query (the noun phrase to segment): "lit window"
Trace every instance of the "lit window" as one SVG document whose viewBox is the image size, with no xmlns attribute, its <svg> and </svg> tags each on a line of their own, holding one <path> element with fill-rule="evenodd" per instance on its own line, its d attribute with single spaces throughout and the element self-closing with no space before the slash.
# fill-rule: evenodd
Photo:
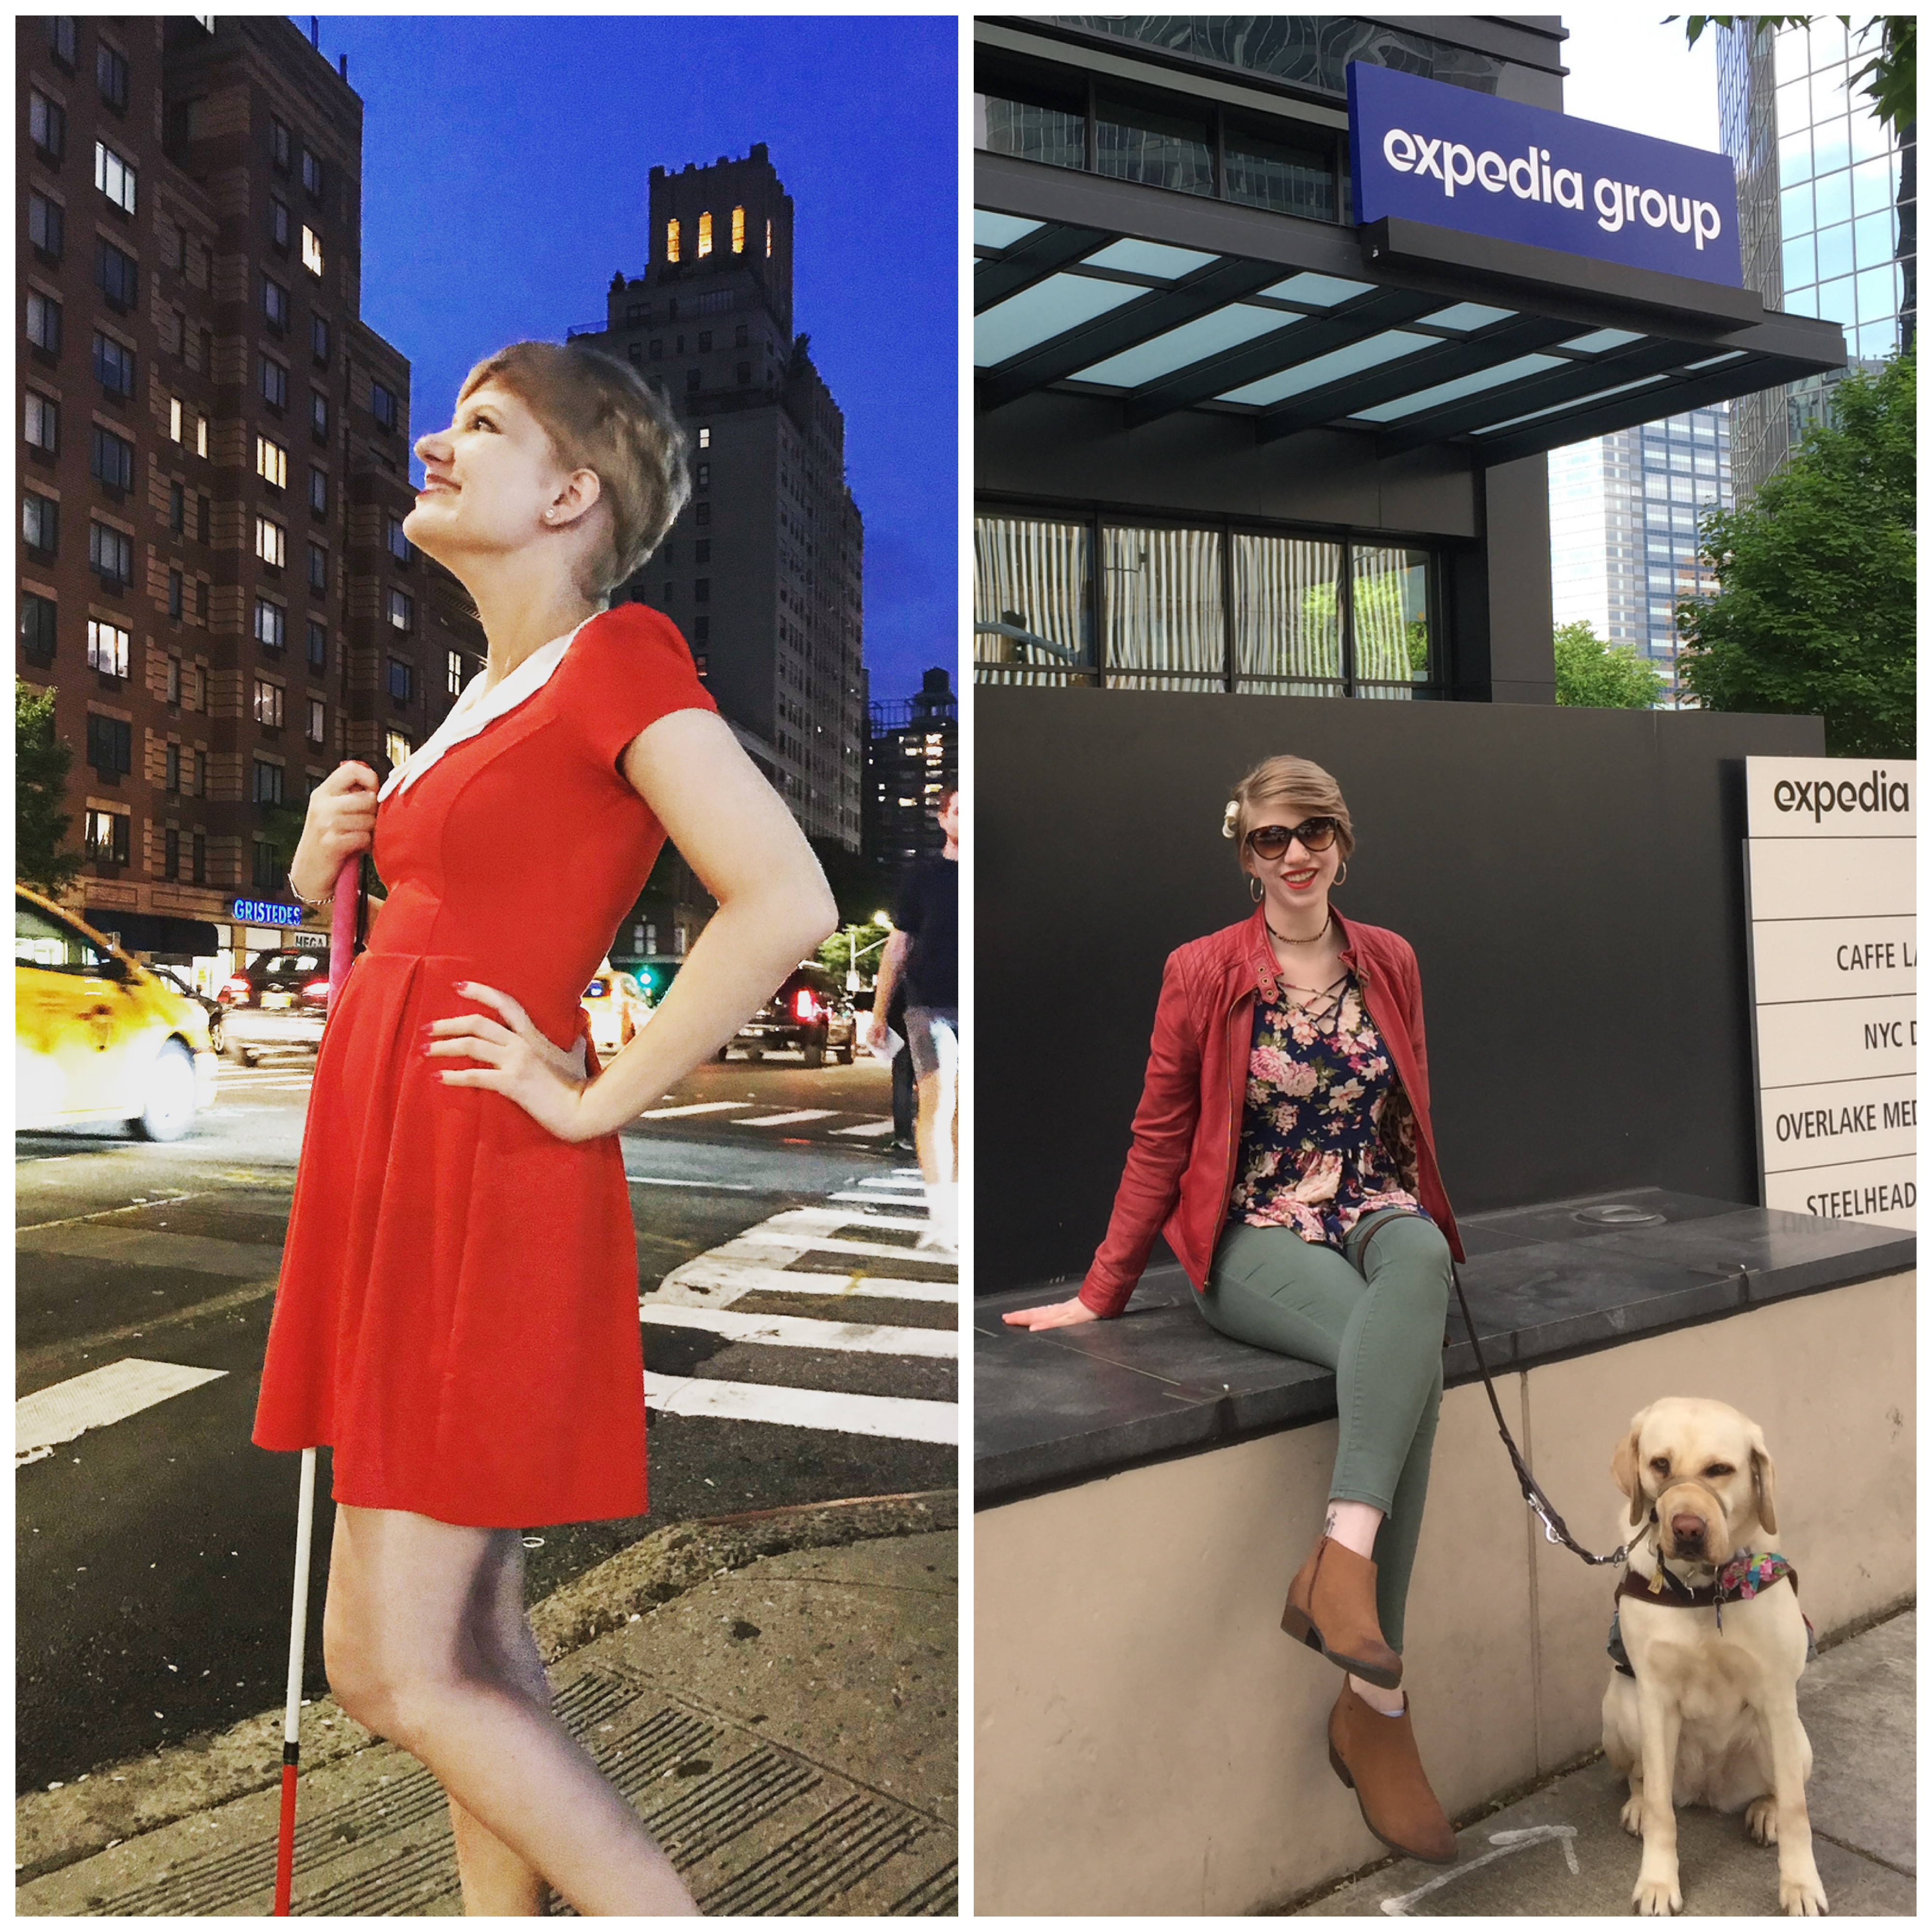
<svg viewBox="0 0 1932 1932">
<path fill-rule="evenodd" d="M 287 453 L 283 447 L 266 436 L 257 436 L 256 445 L 256 473 L 271 486 L 279 490 L 286 488 Z"/>
<path fill-rule="evenodd" d="M 666 241 L 667 259 L 670 263 L 676 264 L 680 261 L 680 224 L 676 219 L 672 219 L 668 223 Z"/>
<path fill-rule="evenodd" d="M 412 602 L 407 593 L 393 589 L 388 592 L 387 605 L 388 620 L 393 628 L 406 633 L 412 628 Z"/>
<path fill-rule="evenodd" d="M 387 760 L 392 767 L 400 767 L 406 763 L 412 748 L 410 740 L 406 733 L 391 728 L 386 734 L 385 752 Z"/>
<path fill-rule="evenodd" d="M 196 453 L 199 458 L 206 458 L 208 454 L 208 423 L 206 417 L 197 418 L 196 430 Z"/>
<path fill-rule="evenodd" d="M 744 251 L 745 239 L 745 211 L 742 206 L 734 207 L 731 218 L 731 253 L 741 255 Z"/>
<path fill-rule="evenodd" d="M 178 445 L 182 441 L 184 422 L 183 405 L 180 398 L 170 398 L 169 440 Z"/>
<path fill-rule="evenodd" d="M 282 526 L 269 518 L 258 517 L 256 520 L 256 554 L 260 560 L 273 568 L 281 568 L 285 560 L 285 536 Z"/>
<path fill-rule="evenodd" d="M 772 224 L 768 218 L 765 225 L 765 256 L 767 260 L 771 258 L 772 253 Z"/>
<path fill-rule="evenodd" d="M 447 690 L 451 695 L 460 694 L 462 687 L 463 660 L 460 652 L 452 650 L 447 652 Z"/>
<path fill-rule="evenodd" d="M 130 634 L 127 631 L 110 623 L 90 620 L 88 625 L 88 661 L 90 667 L 111 676 L 124 678 L 128 675 Z"/>
<path fill-rule="evenodd" d="M 700 259 L 708 256 L 712 248 L 712 217 L 708 211 L 700 213 L 699 220 L 698 254 Z"/>
<path fill-rule="evenodd" d="M 283 607 L 266 598 L 257 598 L 255 614 L 255 637 L 266 648 L 277 651 L 284 648 L 286 635 L 286 611 Z"/>
<path fill-rule="evenodd" d="M 131 814 L 88 808 L 86 812 L 84 838 L 86 855 L 92 862 L 125 864 L 130 861 Z M 104 762 L 98 768 L 105 771 L 118 771 L 125 768 Z M 108 734 L 95 734 L 104 741 Z M 99 720 L 100 724 L 112 724 L 114 721 Z M 90 728 L 98 722 L 90 716 Z"/>
<path fill-rule="evenodd" d="M 94 184 L 113 205 L 131 215 L 136 210 L 136 170 L 119 155 L 101 142 L 95 142 Z"/>
<path fill-rule="evenodd" d="M 323 261 L 320 238 L 304 224 L 302 231 L 302 256 L 304 268 L 311 273 L 320 277 L 323 272 Z"/>
<path fill-rule="evenodd" d="M 323 700 L 311 698 L 308 701 L 308 723 L 307 736 L 310 742 L 320 745 L 325 740 L 325 706 Z"/>
<path fill-rule="evenodd" d="M 24 401 L 25 436 L 28 444 L 48 454 L 57 453 L 58 444 L 58 404 L 32 390 L 26 392 Z"/>
<path fill-rule="evenodd" d="M 709 448 L 710 446 L 710 429 L 707 427 L 700 428 L 698 434 L 698 447 L 701 449 Z"/>
<path fill-rule="evenodd" d="M 280 728 L 284 722 L 284 688 L 271 680 L 256 679 L 254 688 L 255 722 L 273 728 Z"/>
</svg>

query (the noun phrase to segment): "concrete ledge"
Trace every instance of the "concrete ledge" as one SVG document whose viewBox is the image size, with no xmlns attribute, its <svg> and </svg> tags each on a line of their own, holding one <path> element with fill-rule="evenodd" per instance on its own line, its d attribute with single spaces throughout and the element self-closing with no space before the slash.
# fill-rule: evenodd
<svg viewBox="0 0 1932 1932">
<path fill-rule="evenodd" d="M 1082 1382 L 1132 1406 L 1116 1419 L 1088 1400 L 1084 1441 L 1093 1474 L 982 1508 L 975 1522 L 976 1909 L 982 1913 L 1210 1913 L 1263 1910 L 1358 1870 L 1384 1855 L 1327 1765 L 1321 1738 L 1340 1673 L 1281 1636 L 1277 1624 L 1288 1577 L 1317 1534 L 1336 1442 L 1333 1414 L 1238 1437 L 1229 1432 L 1256 1387 L 1220 1389 L 1103 1356 L 1080 1366 Z M 1789 1288 L 1790 1274 L 1861 1265 L 1892 1240 L 1888 1233 L 1715 1206 L 1697 1222 L 1749 1215 L 1768 1252 L 1747 1249 L 1743 1306 L 1714 1266 L 1658 1279 L 1655 1294 L 1594 1318 L 1655 1326 L 1612 1344 L 1515 1368 L 1498 1381 L 1507 1417 L 1533 1467 L 1583 1541 L 1606 1550 L 1622 1538 L 1623 1508 L 1607 1466 L 1634 1412 L 1664 1394 L 1704 1394 L 1732 1402 L 1762 1424 L 1778 1465 L 1782 1544 L 1804 1577 L 1805 1607 L 1822 1634 L 1906 1600 L 1915 1584 L 1915 1275 L 1904 1269 L 1831 1288 Z M 1548 1544 L 1520 1498 L 1479 1384 L 1448 1392 L 1411 1600 L 1406 1674 L 1420 1744 L 1445 1807 L 1458 1817 L 1577 1761 L 1598 1744 L 1612 1576 Z M 1526 1316 L 1548 1257 L 1533 1214 L 1500 1227 L 1484 1260 L 1514 1258 Z M 1638 1232 L 1592 1238 L 1590 1256 L 1656 1270 Z M 1541 1326 L 1576 1340 L 1588 1311 L 1555 1310 Z M 1312 1370 L 1272 1399 L 1320 1408 Z M 1704 1227 L 1714 1262 L 1743 1229 Z M 978 1404 L 1012 1410 L 981 1370 Z M 1155 1301 L 1232 1352 L 1194 1312 Z M 1021 1392 L 1052 1400 L 1054 1378 L 1042 1370 Z M 1083 1420 L 1080 1403 L 1064 1399 L 1048 1420 Z M 1175 1454 L 1193 1411 L 1197 1453 Z M 1132 1334 L 1133 1318 L 1097 1330 L 1098 1339 Z"/>
</svg>

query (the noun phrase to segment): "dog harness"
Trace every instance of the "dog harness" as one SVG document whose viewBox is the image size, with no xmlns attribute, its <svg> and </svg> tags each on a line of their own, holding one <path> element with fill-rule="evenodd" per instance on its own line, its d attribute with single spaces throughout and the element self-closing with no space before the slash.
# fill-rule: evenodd
<svg viewBox="0 0 1932 1932">
<path fill-rule="evenodd" d="M 1722 1606 L 1726 1600 L 1747 1600 L 1781 1580 L 1789 1580 L 1795 1597 L 1798 1587 L 1797 1572 L 1783 1555 L 1774 1552 L 1743 1552 L 1718 1569 L 1712 1584 L 1694 1587 L 1669 1570 L 1660 1556 L 1656 1572 L 1648 1580 L 1626 1568 L 1613 1593 L 1613 1611 L 1606 1648 L 1619 1672 L 1635 1677 L 1622 1640 L 1617 1600 L 1628 1597 L 1673 1608 L 1713 1608 L 1718 1632 L 1722 1633 Z M 1816 1659 L 1815 1632 L 1808 1617 L 1804 1618 L 1808 1636 L 1807 1665 Z"/>
</svg>

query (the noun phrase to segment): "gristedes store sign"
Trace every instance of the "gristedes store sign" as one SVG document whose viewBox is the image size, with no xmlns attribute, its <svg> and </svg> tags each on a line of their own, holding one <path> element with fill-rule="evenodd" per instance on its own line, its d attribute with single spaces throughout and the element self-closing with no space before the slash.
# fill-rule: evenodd
<svg viewBox="0 0 1932 1932">
<path fill-rule="evenodd" d="M 1916 1228 L 1916 764 L 1911 761 L 1747 758 L 1747 881 L 1762 1205 L 1800 1214 Z"/>
<path fill-rule="evenodd" d="M 1347 68 L 1355 221 L 1362 225 L 1395 218 L 1733 286 L 1742 286 L 1734 169 L 1728 158 L 1357 61 Z"/>
</svg>

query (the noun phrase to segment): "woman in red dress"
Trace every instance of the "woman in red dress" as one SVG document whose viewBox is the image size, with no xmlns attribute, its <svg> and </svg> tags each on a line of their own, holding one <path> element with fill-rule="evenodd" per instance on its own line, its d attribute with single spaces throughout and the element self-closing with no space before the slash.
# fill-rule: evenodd
<svg viewBox="0 0 1932 1932">
<path fill-rule="evenodd" d="M 323 1631 L 331 1687 L 350 1714 L 422 1759 L 448 1792 L 467 1912 L 536 1915 L 547 1882 L 583 1916 L 694 1912 L 692 1898 L 629 1806 L 558 1723 L 524 1607 L 520 1532 L 526 1526 L 638 1516 L 646 1509 L 642 1373 L 633 1225 L 617 1131 L 714 1053 L 836 924 L 836 906 L 796 824 L 716 714 L 681 637 L 658 613 L 604 601 L 657 546 L 690 492 L 682 433 L 634 371 L 592 351 L 534 342 L 512 346 L 470 372 L 448 430 L 418 441 L 426 479 L 404 530 L 470 591 L 488 640 L 488 663 L 440 728 L 381 788 L 368 766 L 346 761 L 313 792 L 290 882 L 318 902 L 349 856 L 371 849 L 388 896 L 332 1018 L 316 1067 L 254 1436 L 266 1448 L 332 1445 L 336 1515 Z M 604 1069 L 590 1054 L 579 1000 L 670 836 L 718 903 L 652 1022 Z"/>
</svg>

